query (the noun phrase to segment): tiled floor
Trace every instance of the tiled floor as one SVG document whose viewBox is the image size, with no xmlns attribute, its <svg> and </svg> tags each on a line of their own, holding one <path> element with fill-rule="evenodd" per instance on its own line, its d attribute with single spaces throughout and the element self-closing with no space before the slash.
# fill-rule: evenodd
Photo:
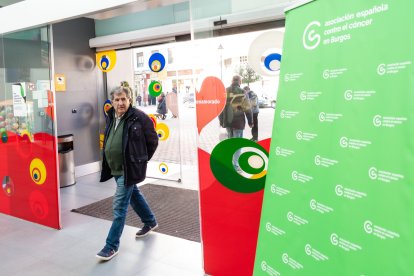
<svg viewBox="0 0 414 276">
<path fill-rule="evenodd" d="M 191 276 L 204 275 L 202 268 L 201 244 L 158 233 L 152 233 L 143 239 L 135 239 L 136 229 L 127 225 L 122 236 L 119 254 L 108 262 L 101 262 L 95 258 L 96 253 L 103 247 L 111 222 L 70 212 L 71 209 L 83 206 L 113 195 L 115 183 L 111 180 L 104 183 L 98 183 L 98 174 L 92 174 L 78 178 L 76 185 L 61 189 L 62 230 L 55 230 L 8 216 L 0 214 L 0 275 L 5 276 L 13 275 L 48 276 L 84 275 L 161 276 Z M 176 183 L 166 180 L 164 184 L 189 188 L 196 188 L 190 183 Z M 155 180 L 147 179 L 147 183 Z"/>
</svg>

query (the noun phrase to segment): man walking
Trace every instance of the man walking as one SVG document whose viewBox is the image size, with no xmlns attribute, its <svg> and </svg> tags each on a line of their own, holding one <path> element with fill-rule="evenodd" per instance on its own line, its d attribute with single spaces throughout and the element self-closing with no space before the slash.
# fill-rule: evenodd
<svg viewBox="0 0 414 276">
<path fill-rule="evenodd" d="M 121 237 L 125 223 L 129 203 L 144 224 L 143 228 L 136 233 L 136 237 L 142 237 L 147 235 L 151 231 L 158 227 L 156 219 L 142 194 L 137 187 L 136 184 L 144 180 L 146 176 L 147 163 L 153 155 L 158 145 L 158 137 L 151 119 L 143 112 L 131 106 L 132 94 L 130 88 L 121 86 L 115 89 L 111 94 L 111 99 L 113 107 L 108 111 L 105 133 L 104 146 L 101 176 L 100 182 L 106 181 L 114 177 L 116 182 L 116 190 L 113 201 L 113 214 L 114 218 L 106 240 L 106 244 L 102 250 L 96 255 L 97 258 L 107 261 L 113 258 L 118 252 Z"/>
<path fill-rule="evenodd" d="M 246 117 L 249 127 L 253 128 L 252 115 L 250 103 L 243 89 L 240 88 L 241 80 L 241 76 L 235 75 L 232 79 L 232 83 L 230 87 L 226 88 L 226 104 L 222 112 L 219 116 L 219 121 L 221 126 L 227 130 L 228 138 L 243 138 L 243 131 L 245 127 L 246 121 Z M 233 157 L 233 165 L 237 172 L 239 169 L 238 160 L 240 153 L 239 149 Z"/>
</svg>

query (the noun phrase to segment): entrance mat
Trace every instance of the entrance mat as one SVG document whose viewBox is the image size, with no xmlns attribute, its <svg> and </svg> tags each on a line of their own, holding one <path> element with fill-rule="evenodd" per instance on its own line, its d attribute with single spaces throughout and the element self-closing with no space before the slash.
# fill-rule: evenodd
<svg viewBox="0 0 414 276">
<path fill-rule="evenodd" d="M 159 226 L 155 231 L 161 233 L 193 241 L 200 242 L 199 204 L 198 195 L 198 191 L 151 184 L 146 184 L 139 187 L 139 189 L 144 195 L 148 203 L 155 215 Z M 112 212 L 112 204 L 113 196 L 71 211 L 90 216 L 112 221 L 113 217 Z M 126 225 L 141 228 L 143 225 L 139 218 L 130 205 L 129 207 L 126 220 Z"/>
</svg>

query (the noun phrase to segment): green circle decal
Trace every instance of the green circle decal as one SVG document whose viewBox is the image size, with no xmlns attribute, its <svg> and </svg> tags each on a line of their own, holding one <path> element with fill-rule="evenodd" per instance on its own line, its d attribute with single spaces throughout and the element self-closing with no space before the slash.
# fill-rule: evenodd
<svg viewBox="0 0 414 276">
<path fill-rule="evenodd" d="M 262 157 L 258 155 L 254 152 L 245 152 L 240 155 L 239 160 L 239 165 L 242 170 L 250 174 L 254 174 L 255 175 L 260 173 L 264 170 L 265 162 Z"/>
<path fill-rule="evenodd" d="M 156 81 L 152 81 L 149 86 L 149 94 L 154 97 L 158 97 L 162 92 L 162 86 L 160 82 Z"/>
<path fill-rule="evenodd" d="M 216 146 L 211 153 L 210 162 L 210 166 L 214 176 L 222 185 L 234 191 L 242 193 L 253 193 L 261 190 L 264 188 L 267 171 L 268 161 L 268 154 L 264 148 L 252 141 L 241 138 L 232 138 L 223 141 Z"/>
<path fill-rule="evenodd" d="M 1 138 L 3 143 L 7 143 L 8 139 L 8 135 L 5 129 L 4 132 L 2 127 L 1 132 Z"/>
</svg>

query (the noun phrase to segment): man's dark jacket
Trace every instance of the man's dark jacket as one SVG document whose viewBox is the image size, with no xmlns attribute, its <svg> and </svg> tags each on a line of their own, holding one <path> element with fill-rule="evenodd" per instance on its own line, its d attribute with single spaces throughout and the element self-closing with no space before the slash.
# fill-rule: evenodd
<svg viewBox="0 0 414 276">
<path fill-rule="evenodd" d="M 123 120 L 125 120 L 124 124 L 122 141 L 123 163 L 124 176 L 125 180 L 125 185 L 134 185 L 144 180 L 146 176 L 147 163 L 153 155 L 158 145 L 158 136 L 154 128 L 154 125 L 151 119 L 143 112 L 131 106 L 125 114 Z M 106 160 L 105 153 L 105 146 L 112 124 L 115 123 L 115 112 L 114 108 L 111 108 L 106 119 L 106 124 L 103 154 L 101 177 L 100 181 L 103 182 L 112 178 L 111 170 Z"/>
</svg>

